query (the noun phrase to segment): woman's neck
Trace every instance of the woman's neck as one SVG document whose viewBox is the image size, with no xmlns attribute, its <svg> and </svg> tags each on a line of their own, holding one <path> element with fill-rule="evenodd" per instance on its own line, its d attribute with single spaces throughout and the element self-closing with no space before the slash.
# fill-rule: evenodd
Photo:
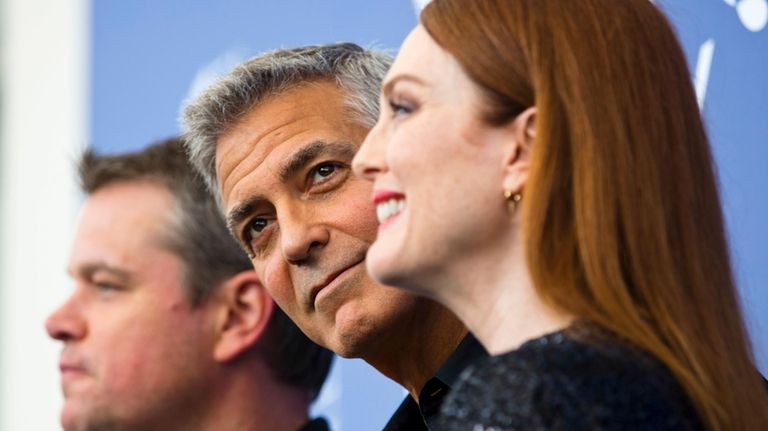
<svg viewBox="0 0 768 431">
<path fill-rule="evenodd" d="M 465 262 L 468 266 L 466 270 L 455 272 L 451 283 L 455 288 L 442 290 L 445 296 L 438 299 L 451 309 L 492 355 L 498 355 L 515 349 L 526 341 L 568 327 L 573 317 L 544 302 L 535 289 L 525 263 L 525 257 L 521 243 L 502 248 L 496 253 L 489 253 L 483 257 L 476 253 L 474 262 Z"/>
</svg>

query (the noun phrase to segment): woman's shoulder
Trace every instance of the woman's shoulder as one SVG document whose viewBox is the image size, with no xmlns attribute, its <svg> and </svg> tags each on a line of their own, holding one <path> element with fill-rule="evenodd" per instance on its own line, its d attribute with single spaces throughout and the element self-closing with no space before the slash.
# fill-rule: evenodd
<svg viewBox="0 0 768 431">
<path fill-rule="evenodd" d="M 443 419 L 447 429 L 452 429 L 451 424 L 463 424 L 455 429 L 472 429 L 474 425 L 481 425 L 483 429 L 602 429 L 606 430 L 659 429 L 666 430 L 697 429 L 695 415 L 682 389 L 663 365 L 649 356 L 614 338 L 600 337 L 588 338 L 562 331 L 527 342 L 515 351 L 488 359 L 465 373 L 443 409 Z"/>
</svg>

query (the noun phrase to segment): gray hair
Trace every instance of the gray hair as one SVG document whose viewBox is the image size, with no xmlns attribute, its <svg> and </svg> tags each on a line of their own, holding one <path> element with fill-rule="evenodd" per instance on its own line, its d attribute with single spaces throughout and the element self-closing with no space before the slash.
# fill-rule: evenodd
<svg viewBox="0 0 768 431">
<path fill-rule="evenodd" d="M 392 57 L 384 52 L 366 49 L 352 43 L 339 43 L 273 51 L 254 57 L 238 66 L 186 106 L 181 120 L 188 154 L 192 163 L 201 174 L 217 200 L 221 199 L 216 183 L 215 152 L 218 139 L 255 106 L 265 99 L 308 82 L 332 78 L 346 92 L 346 106 L 354 113 L 356 121 L 368 128 L 374 127 L 379 111 L 378 100 L 381 83 L 392 61 Z"/>
</svg>

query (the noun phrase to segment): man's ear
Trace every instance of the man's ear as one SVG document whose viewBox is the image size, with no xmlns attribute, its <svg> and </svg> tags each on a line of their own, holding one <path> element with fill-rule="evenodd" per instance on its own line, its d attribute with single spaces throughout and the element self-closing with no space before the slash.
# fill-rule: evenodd
<svg viewBox="0 0 768 431">
<path fill-rule="evenodd" d="M 214 357 L 217 361 L 224 362 L 230 361 L 249 349 L 256 343 L 263 334 L 273 312 L 274 303 L 254 271 L 248 270 L 239 273 L 223 281 L 217 292 L 218 299 L 222 305 L 220 317 L 216 323 L 218 336 L 214 350 Z"/>
<path fill-rule="evenodd" d="M 506 155 L 503 160 L 505 173 L 503 183 L 503 191 L 514 194 L 521 193 L 526 182 L 527 182 L 534 142 L 536 135 L 536 121 L 537 107 L 530 107 L 521 113 L 508 125 L 509 129 L 510 144 Z"/>
</svg>

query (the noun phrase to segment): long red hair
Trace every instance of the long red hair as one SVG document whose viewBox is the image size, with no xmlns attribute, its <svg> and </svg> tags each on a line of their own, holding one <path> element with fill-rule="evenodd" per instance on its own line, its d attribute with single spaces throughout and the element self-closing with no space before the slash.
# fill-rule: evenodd
<svg viewBox="0 0 768 431">
<path fill-rule="evenodd" d="M 713 160 L 683 52 L 668 20 L 649 0 L 435 0 L 422 11 L 421 22 L 437 43 L 452 54 L 488 98 L 484 117 L 492 124 L 503 124 L 528 107 L 537 106 L 537 134 L 529 179 L 525 187 L 522 214 L 529 272 L 540 295 L 556 307 L 612 331 L 655 356 L 671 370 L 693 402 L 704 424 L 711 430 L 768 430 L 768 394 L 756 369 L 732 273 Z"/>
</svg>

